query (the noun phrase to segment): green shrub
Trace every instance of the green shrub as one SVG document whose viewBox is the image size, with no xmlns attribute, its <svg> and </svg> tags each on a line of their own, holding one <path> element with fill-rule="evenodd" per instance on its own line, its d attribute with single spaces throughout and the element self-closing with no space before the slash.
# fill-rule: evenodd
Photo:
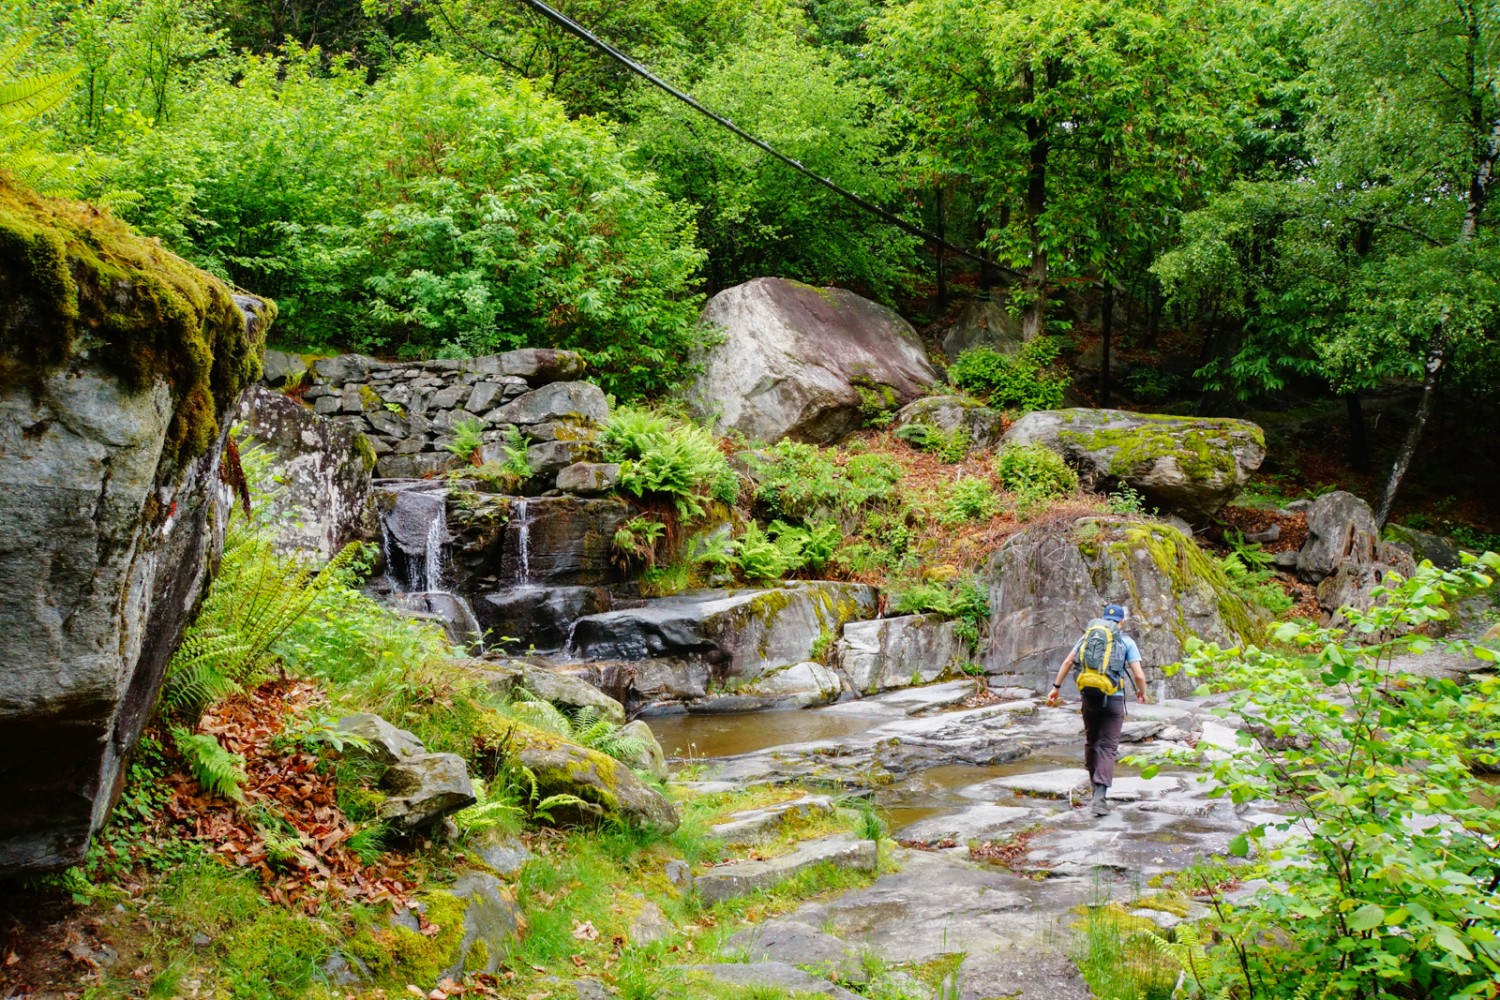
<svg viewBox="0 0 1500 1000">
<path fill-rule="evenodd" d="M 1003 488 L 1013 492 L 1041 497 L 1054 497 L 1065 496 L 1078 491 L 1079 477 L 1060 455 L 1041 445 L 1011 446 L 1002 449 L 996 459 L 996 469 Z"/>
<path fill-rule="evenodd" d="M 946 432 L 930 424 L 914 423 L 896 429 L 895 435 L 922 451 L 938 455 L 944 462 L 953 463 L 961 461 L 966 457 L 973 442 L 968 427 L 960 426 Z"/>
<path fill-rule="evenodd" d="M 452 425 L 454 440 L 444 447 L 467 465 L 475 464 L 474 460 L 483 444 L 482 434 L 486 426 L 484 421 L 479 419 L 460 420 Z"/>
<path fill-rule="evenodd" d="M 738 479 L 711 433 L 695 424 L 642 409 L 624 407 L 614 410 L 604 434 L 605 460 L 621 464 L 619 488 L 637 497 L 670 497 L 682 519 L 690 521 L 704 515 L 706 498 L 738 494 Z"/>
<path fill-rule="evenodd" d="M 1346 628 L 1322 628 L 1296 621 L 1274 627 L 1272 648 L 1225 649 L 1196 643 L 1185 669 L 1229 696 L 1227 710 L 1245 721 L 1238 747 L 1199 762 L 1196 752 L 1170 754 L 1172 761 L 1202 763 L 1217 786 L 1211 795 L 1227 795 L 1235 804 L 1282 814 L 1231 840 L 1229 854 L 1244 857 L 1254 848 L 1269 860 L 1266 888 L 1220 911 L 1213 936 L 1223 942 L 1217 980 L 1193 983 L 1200 995 L 1359 997 L 1411 996 L 1476 997 L 1490 996 L 1500 965 L 1500 901 L 1495 846 L 1500 840 L 1500 803 L 1475 768 L 1496 768 L 1495 737 L 1500 731 L 1500 681 L 1490 674 L 1464 683 L 1403 670 L 1404 659 L 1439 648 L 1422 631 L 1449 618 L 1447 606 L 1491 585 L 1500 557 L 1490 553 L 1450 573 L 1422 566 L 1411 579 L 1374 591 L 1376 605 L 1367 611 L 1345 608 Z M 1494 648 L 1450 639 L 1446 650 L 1491 661 L 1500 657 Z"/>
<path fill-rule="evenodd" d="M 834 451 L 820 449 L 815 445 L 784 441 L 751 458 L 759 478 L 755 500 L 773 516 L 805 520 L 824 516 L 857 512 L 874 507 L 891 499 L 905 473 L 900 464 L 879 454 L 852 455 L 841 468 L 833 459 Z"/>
<path fill-rule="evenodd" d="M 1127 484 L 1122 483 L 1106 496 L 1106 506 L 1111 513 L 1119 515 L 1128 515 L 1146 513 L 1146 502 L 1144 496 L 1137 490 Z"/>
<path fill-rule="evenodd" d="M 1002 500 L 987 480 L 975 478 L 965 478 L 950 484 L 945 488 L 941 507 L 938 514 L 939 522 L 950 525 L 989 519 L 999 513 L 1002 507 Z"/>
<path fill-rule="evenodd" d="M 976 645 L 988 623 L 990 612 L 987 588 L 975 576 L 940 583 L 936 582 L 917 583 L 899 591 L 896 600 L 896 610 L 903 614 L 939 614 L 958 621 L 958 636 L 972 646 Z"/>
<path fill-rule="evenodd" d="M 984 399 L 994 408 L 1021 411 L 1055 409 L 1061 405 L 1067 381 L 1066 376 L 1050 368 L 1061 349 L 1053 338 L 1039 337 L 1027 343 L 1017 355 L 1008 355 L 986 345 L 963 351 L 948 369 L 949 380 L 955 385 Z"/>
<path fill-rule="evenodd" d="M 731 540 L 722 536 L 711 537 L 693 561 L 723 569 L 736 570 L 747 581 L 760 581 L 779 579 L 804 569 L 820 571 L 832 560 L 844 536 L 835 522 L 822 521 L 803 527 L 775 520 L 764 531 L 753 521 L 738 539 Z"/>
</svg>

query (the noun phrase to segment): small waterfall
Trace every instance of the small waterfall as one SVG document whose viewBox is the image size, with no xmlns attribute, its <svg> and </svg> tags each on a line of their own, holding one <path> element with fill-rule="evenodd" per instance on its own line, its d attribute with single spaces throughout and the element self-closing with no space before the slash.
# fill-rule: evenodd
<svg viewBox="0 0 1500 1000">
<path fill-rule="evenodd" d="M 518 585 L 523 586 L 530 584 L 529 536 L 530 532 L 530 523 L 528 511 L 528 499 L 521 498 L 516 501 L 516 515 L 518 523 L 517 538 Z"/>
<path fill-rule="evenodd" d="M 442 590 L 442 572 L 445 548 L 451 540 L 446 519 L 446 490 L 424 488 L 425 484 L 403 485 L 389 489 L 394 500 L 381 517 L 382 547 L 393 588 L 399 593 L 422 593 Z"/>
</svg>

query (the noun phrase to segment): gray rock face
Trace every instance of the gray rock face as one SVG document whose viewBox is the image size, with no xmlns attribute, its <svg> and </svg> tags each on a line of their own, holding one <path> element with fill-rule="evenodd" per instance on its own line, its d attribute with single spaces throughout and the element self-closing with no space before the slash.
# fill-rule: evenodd
<svg viewBox="0 0 1500 1000">
<path fill-rule="evenodd" d="M 1011 315 L 1004 302 L 989 296 L 974 299 L 965 305 L 955 320 L 944 332 L 941 339 L 942 352 L 951 361 L 970 348 L 981 346 L 991 347 L 1005 354 L 1017 354 L 1024 345 L 1020 321 Z"/>
<path fill-rule="evenodd" d="M 710 835 L 731 845 L 753 844 L 778 834 L 787 826 L 815 816 L 831 814 L 835 809 L 832 799 L 827 796 L 805 796 L 760 809 L 748 810 L 733 813 L 710 828 Z"/>
<path fill-rule="evenodd" d="M 611 605 L 608 592 L 601 587 L 548 587 L 532 585 L 512 588 L 480 597 L 474 604 L 476 616 L 488 635 L 492 648 L 553 650 L 562 648 L 573 623 L 581 617 L 608 611 Z"/>
<path fill-rule="evenodd" d="M 118 790 L 122 764 L 148 719 L 168 662 L 207 579 L 207 568 L 221 546 L 229 499 L 217 476 L 222 434 L 200 455 L 184 454 L 179 464 L 169 435 L 177 405 L 164 375 L 136 390 L 114 375 L 81 360 L 64 369 L 0 387 L 0 731 L 0 759 L 5 777 L 0 804 L 0 877 L 81 863 L 91 835 L 105 820 Z M 241 343 L 258 352 L 261 300 L 241 297 L 250 308 L 238 333 L 208 329 L 208 342 Z M 12 361 L 9 338 L 29 334 L 22 304 L 0 321 L 6 366 Z M 246 359 L 226 356 L 214 360 L 230 371 Z M 200 421 L 222 418 L 234 399 L 225 399 L 221 412 L 201 414 Z M 138 308 L 123 280 L 122 308 Z M 61 330 L 40 330 L 39 335 L 62 338 Z"/>
<path fill-rule="evenodd" d="M 403 830 L 415 830 L 430 824 L 447 814 L 474 804 L 476 799 L 464 760 L 454 753 L 426 753 L 408 757 L 387 768 L 380 782 L 391 794 L 379 807 L 380 818 Z"/>
<path fill-rule="evenodd" d="M 904 407 L 897 413 L 894 423 L 896 429 L 912 425 L 925 425 L 949 433 L 961 428 L 969 435 L 970 451 L 987 449 L 994 446 L 1000 439 L 1003 432 L 1003 422 L 1001 414 L 975 401 L 959 396 L 930 396 L 915 400 Z"/>
<path fill-rule="evenodd" d="M 838 698 L 842 690 L 842 685 L 836 673 L 823 664 L 809 661 L 769 670 L 761 674 L 751 683 L 740 689 L 741 693 L 757 696 L 778 703 L 784 702 L 804 707 L 830 703 Z"/>
<path fill-rule="evenodd" d="M 1132 614 L 1126 630 L 1139 644 L 1149 681 L 1163 681 L 1171 693 L 1185 693 L 1193 685 L 1186 677 L 1166 678 L 1160 668 L 1180 660 L 1188 635 L 1227 646 L 1241 644 L 1257 633 L 1256 616 L 1229 587 L 1219 567 L 1178 530 L 1161 522 L 1107 518 L 1083 518 L 1071 525 L 1037 526 L 1012 537 L 992 558 L 988 567 L 991 614 L 989 642 L 982 661 L 993 683 L 1048 690 L 1056 670 L 1087 624 L 1108 603 L 1124 604 Z"/>
<path fill-rule="evenodd" d="M 490 415 L 489 421 L 494 424 L 532 425 L 559 420 L 583 424 L 604 424 L 608 418 L 608 404 L 601 389 L 589 382 L 555 382 L 523 394 Z"/>
<path fill-rule="evenodd" d="M 587 707 L 597 710 L 601 717 L 622 726 L 626 720 L 623 706 L 577 675 L 547 668 L 524 662 L 521 670 L 520 683 L 526 691 L 565 710 L 574 711 Z"/>
<path fill-rule="evenodd" d="M 451 891 L 454 896 L 466 903 L 463 919 L 464 932 L 446 974 L 447 978 L 460 979 L 465 973 L 478 972 L 494 973 L 526 930 L 526 921 L 510 889 L 493 875 L 482 872 L 467 872 L 455 882 Z"/>
<path fill-rule="evenodd" d="M 637 740 L 642 744 L 642 751 L 622 761 L 634 770 L 647 772 L 658 780 L 665 781 L 669 773 L 664 751 L 647 723 L 641 720 L 634 720 L 620 729 L 620 736 Z"/>
<path fill-rule="evenodd" d="M 575 624 L 569 648 L 572 653 L 587 660 L 639 660 L 668 657 L 712 664 L 720 676 L 753 679 L 770 669 L 805 662 L 814 641 L 825 632 L 836 634 L 843 622 L 872 615 L 876 606 L 876 590 L 864 585 L 827 582 L 798 582 L 767 590 L 701 591 L 649 602 L 646 606 L 582 618 Z"/>
<path fill-rule="evenodd" d="M 351 753 L 365 756 L 387 767 L 427 752 L 424 745 L 412 732 L 398 728 L 377 715 L 369 713 L 359 713 L 339 719 L 337 725 L 338 731 L 364 739 L 369 747 L 351 751 Z"/>
<path fill-rule="evenodd" d="M 1456 568 L 1460 562 L 1460 548 L 1449 538 L 1405 526 L 1388 524 L 1384 532 L 1388 540 L 1410 551 L 1416 561 L 1431 561 L 1435 567 L 1442 569 Z"/>
<path fill-rule="evenodd" d="M 838 663 L 857 691 L 869 693 L 933 681 L 967 657 L 968 649 L 956 636 L 956 624 L 935 615 L 912 615 L 898 618 L 848 623 L 838 644 Z"/>
<path fill-rule="evenodd" d="M 825 864 L 857 871 L 873 871 L 877 862 L 876 844 L 872 841 L 856 838 L 848 833 L 803 842 L 787 854 L 762 861 L 747 861 L 712 869 L 694 880 L 695 888 L 706 903 L 715 903 L 771 887 L 815 866 Z"/>
<path fill-rule="evenodd" d="M 784 438 L 824 443 L 834 441 L 860 426 L 858 382 L 870 387 L 888 387 L 887 397 L 899 407 L 935 381 L 934 371 L 914 330 L 894 312 L 845 290 L 818 288 L 778 278 L 761 278 L 720 292 L 706 306 L 702 322 L 723 332 L 723 340 L 708 352 L 703 373 L 690 391 L 690 405 L 701 415 L 712 417 L 720 431 L 736 430 L 750 439 L 771 443 Z"/>
<path fill-rule="evenodd" d="M 608 493 L 615 488 L 619 481 L 620 467 L 617 463 L 598 463 L 580 462 L 566 467 L 558 473 L 556 483 L 558 489 L 564 492 L 587 496 Z"/>
<path fill-rule="evenodd" d="M 776 923 L 748 928 L 733 935 L 725 944 L 729 950 L 743 950 L 752 962 L 782 962 L 802 968 L 812 967 L 833 978 L 850 982 L 864 982 L 868 977 L 858 954 L 843 941 L 807 925 L 792 921 L 781 921 Z"/>
<path fill-rule="evenodd" d="M 1069 409 L 1028 413 L 1012 425 L 1002 439 L 1005 445 L 1042 445 L 1062 455 L 1087 480 L 1099 486 L 1120 482 L 1140 491 L 1153 503 L 1197 521 L 1212 515 L 1237 494 L 1265 457 L 1264 433 L 1252 422 L 1227 419 L 1178 417 L 1113 410 Z"/>
<path fill-rule="evenodd" d="M 352 426 L 320 417 L 284 395 L 254 385 L 245 392 L 236 413 L 252 440 L 270 452 L 280 487 L 274 501 L 278 521 L 278 543 L 284 550 L 305 552 L 326 561 L 352 541 L 368 541 L 378 536 L 370 479 L 375 454 L 367 438 Z"/>
</svg>

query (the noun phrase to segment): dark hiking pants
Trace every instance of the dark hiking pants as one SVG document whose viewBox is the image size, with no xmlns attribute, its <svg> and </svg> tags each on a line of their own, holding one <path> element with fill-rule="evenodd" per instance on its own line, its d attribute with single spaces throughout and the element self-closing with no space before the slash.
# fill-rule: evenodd
<svg viewBox="0 0 1500 1000">
<path fill-rule="evenodd" d="M 1085 689 L 1082 693 L 1082 713 L 1085 730 L 1085 767 L 1091 773 L 1091 782 L 1108 786 L 1113 784 L 1114 771 L 1125 714 L 1125 697 L 1107 697 L 1097 690 Z"/>
</svg>

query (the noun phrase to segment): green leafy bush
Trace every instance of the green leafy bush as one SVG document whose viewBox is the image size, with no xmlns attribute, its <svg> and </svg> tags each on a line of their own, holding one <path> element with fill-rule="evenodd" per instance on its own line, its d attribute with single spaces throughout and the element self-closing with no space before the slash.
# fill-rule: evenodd
<svg viewBox="0 0 1500 1000">
<path fill-rule="evenodd" d="M 879 505 L 893 498 L 904 473 L 898 462 L 877 454 L 852 455 L 842 467 L 834 459 L 835 452 L 809 444 L 784 441 L 750 458 L 759 478 L 756 499 L 772 516 L 806 520 L 841 514 L 853 514 Z"/>
<path fill-rule="evenodd" d="M 695 424 L 642 409 L 623 407 L 614 410 L 604 434 L 605 460 L 621 464 L 619 488 L 637 497 L 658 496 L 671 497 L 681 518 L 691 521 L 705 514 L 705 499 L 738 496 L 739 480 L 710 432 Z"/>
<path fill-rule="evenodd" d="M 466 464 L 473 464 L 483 444 L 482 434 L 486 426 L 484 421 L 479 419 L 456 421 L 452 427 L 454 440 L 446 446 L 447 450 Z"/>
<path fill-rule="evenodd" d="M 129 220 L 195 263 L 279 301 L 282 323 L 306 342 L 409 357 L 490 353 L 523 346 L 553 346 L 581 351 L 600 383 L 626 399 L 674 386 L 688 374 L 688 353 L 700 339 L 694 281 L 701 262 L 689 209 L 664 196 L 651 176 L 632 166 L 607 121 L 570 117 L 563 105 L 520 82 L 469 73 L 445 58 L 428 54 L 394 66 L 371 86 L 361 70 L 325 66 L 316 52 L 287 51 L 281 58 L 235 59 L 195 94 L 196 113 L 122 134 L 110 173 L 99 183 Z"/>
<path fill-rule="evenodd" d="M 966 457 L 973 442 L 968 427 L 960 426 L 946 432 L 932 425 L 921 423 L 912 423 L 899 428 L 895 432 L 896 436 L 922 451 L 938 455 L 944 462 L 955 463 Z"/>
<path fill-rule="evenodd" d="M 1058 343 L 1050 337 L 1039 337 L 1026 344 L 1018 354 L 1008 355 L 988 346 L 979 346 L 962 352 L 949 368 L 948 377 L 953 384 L 984 399 L 994 408 L 1021 411 L 1055 409 L 1061 405 L 1067 377 L 1051 368 L 1060 350 Z"/>
<path fill-rule="evenodd" d="M 946 485 L 938 518 L 941 523 L 950 525 L 989 519 L 999 513 L 1004 504 L 987 479 L 965 478 Z"/>
<path fill-rule="evenodd" d="M 1003 448 L 996 459 L 996 469 L 1003 488 L 1013 492 L 1047 498 L 1064 496 L 1077 492 L 1080 478 L 1059 454 L 1041 445 L 1011 445 Z"/>
<path fill-rule="evenodd" d="M 1446 605 L 1490 584 L 1500 559 L 1491 552 L 1453 572 L 1421 567 L 1412 579 L 1375 590 L 1376 606 L 1367 611 L 1345 608 L 1346 628 L 1322 628 L 1295 622 L 1274 627 L 1272 648 L 1228 649 L 1199 645 L 1185 665 L 1189 673 L 1229 693 L 1229 707 L 1249 729 L 1232 752 L 1204 762 L 1217 786 L 1210 794 L 1285 813 L 1232 840 L 1229 853 L 1245 857 L 1253 847 L 1277 861 L 1265 874 L 1271 885 L 1236 905 L 1221 906 L 1214 932 L 1224 942 L 1214 971 L 1193 971 L 1205 996 L 1223 989 L 1242 997 L 1489 996 L 1500 973 L 1500 877 L 1495 846 L 1500 842 L 1500 803 L 1474 768 L 1495 768 L 1500 724 L 1500 680 L 1486 675 L 1461 686 L 1453 680 L 1406 673 L 1397 659 L 1442 648 L 1494 662 L 1500 651 L 1465 641 L 1436 642 L 1421 632 L 1450 617 Z M 1281 832 L 1273 844 L 1267 836 L 1272 827 Z"/>
<path fill-rule="evenodd" d="M 958 636 L 972 646 L 976 645 L 988 623 L 990 612 L 988 590 L 975 576 L 943 582 L 926 582 L 914 584 L 901 590 L 896 598 L 896 610 L 903 614 L 935 613 L 958 621 Z"/>
<path fill-rule="evenodd" d="M 775 520 L 764 531 L 753 521 L 738 539 L 716 536 L 708 540 L 703 551 L 694 558 L 696 562 L 738 572 L 747 581 L 760 581 L 779 579 L 804 569 L 815 571 L 823 569 L 833 558 L 844 538 L 836 522 L 820 521 L 804 527 Z"/>
</svg>

